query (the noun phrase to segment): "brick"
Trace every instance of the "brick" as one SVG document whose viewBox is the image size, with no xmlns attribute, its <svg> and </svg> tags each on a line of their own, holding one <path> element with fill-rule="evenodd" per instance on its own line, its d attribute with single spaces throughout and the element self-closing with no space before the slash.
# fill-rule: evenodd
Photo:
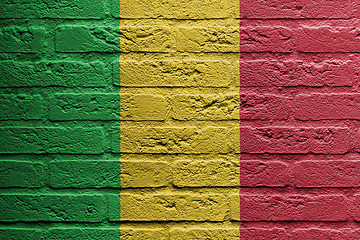
<svg viewBox="0 0 360 240">
<path fill-rule="evenodd" d="M 169 52 L 174 51 L 174 46 L 175 42 L 173 34 L 170 27 L 166 26 L 129 26 L 125 27 L 120 27 L 120 48 L 121 52 Z"/>
<path fill-rule="evenodd" d="M 22 127 L 14 127 L 10 128 L 0 128 L 0 134 L 2 137 L 0 143 L 0 153 L 14 153 L 18 154 L 23 153 L 68 153 L 91 154 L 98 154 L 104 152 L 104 134 L 101 128 L 83 128 L 79 127 L 73 128 L 48 127 L 36 128 L 28 127 L 30 128 Z"/>
<path fill-rule="evenodd" d="M 43 51 L 46 45 L 48 47 L 47 41 L 45 41 L 46 37 L 46 33 L 44 27 L 38 27 L 32 26 L 28 27 L 16 26 L 17 27 L 13 26 L 9 27 L 5 27 L 0 30 L 0 52 L 15 53 L 17 52 L 22 53 L 35 53 Z"/>
<path fill-rule="evenodd" d="M 187 229 L 175 228 L 170 231 L 170 240 L 176 240 L 180 239 L 195 240 L 217 239 L 227 240 L 234 239 L 239 239 L 240 237 L 239 229 L 237 228 L 191 228 Z"/>
<path fill-rule="evenodd" d="M 330 60 L 317 63 L 297 60 L 276 61 L 272 60 L 264 60 L 260 60 L 240 61 L 240 70 L 241 87 L 259 87 L 282 86 L 307 86 L 311 87 L 334 86 L 352 86 L 352 80 L 355 79 L 356 67 L 353 61 Z"/>
<path fill-rule="evenodd" d="M 56 28 L 55 41 L 55 48 L 57 52 L 108 52 L 110 53 L 119 52 L 119 29 L 107 27 L 105 26 L 89 27 L 82 25 L 62 25 Z"/>
<path fill-rule="evenodd" d="M 338 160 L 336 161 L 302 161 L 295 164 L 293 168 L 294 182 L 295 186 L 300 187 L 313 187 L 317 188 L 322 187 L 356 187 L 360 186 L 360 180 L 358 174 L 360 167 L 360 161 Z"/>
<path fill-rule="evenodd" d="M 0 120 L 22 120 L 41 119 L 44 111 L 44 103 L 41 96 L 36 94 L 35 95 L 19 94 L 18 95 L 12 94 L 0 94 Z"/>
<path fill-rule="evenodd" d="M 328 26 L 312 27 L 308 26 L 304 26 L 297 30 L 296 37 L 296 47 L 298 51 L 303 52 L 343 52 L 347 53 L 354 52 L 359 52 L 360 46 L 360 39 L 358 36 L 359 34 L 356 28 L 340 27 L 342 28 L 333 28 Z"/>
<path fill-rule="evenodd" d="M 245 239 L 248 240 L 252 239 L 261 240 L 271 240 L 269 239 L 276 240 L 286 240 L 290 239 L 287 233 L 284 228 L 263 228 L 251 227 L 253 228 L 248 227 L 244 227 L 240 226 L 240 233 L 241 239 Z"/>
<path fill-rule="evenodd" d="M 65 240 L 69 239 L 76 240 L 90 240 L 94 239 L 101 240 L 116 240 L 120 239 L 120 230 L 118 227 L 106 228 L 107 227 L 99 228 L 85 228 L 81 227 L 83 228 L 51 228 L 46 239 L 53 240 Z"/>
<path fill-rule="evenodd" d="M 295 117 L 300 120 L 312 120 L 335 119 L 353 119 L 360 120 L 360 112 L 358 111 L 360 108 L 360 94 L 301 94 L 296 97 L 294 102 L 295 108 Z"/>
<path fill-rule="evenodd" d="M 293 49 L 293 42 L 294 36 L 293 30 L 285 27 L 276 27 L 260 26 L 258 27 L 240 27 L 240 46 L 241 52 L 291 52 Z"/>
<path fill-rule="evenodd" d="M 233 13 L 235 7 L 238 7 L 238 2 L 234 1 L 221 1 L 211 0 L 207 1 L 203 0 L 187 1 L 182 1 L 170 0 L 165 2 L 160 0 L 153 0 L 145 2 L 138 0 L 129 0 L 121 1 L 119 6 L 119 1 L 113 0 L 113 16 L 117 17 L 134 19 L 143 18 L 154 18 L 177 19 L 217 19 L 230 17 Z"/>
<path fill-rule="evenodd" d="M 298 240 L 303 240 L 324 239 L 341 239 L 346 240 L 357 239 L 357 238 L 354 232 L 350 229 L 341 229 L 337 230 L 333 229 L 313 228 L 309 228 L 311 229 L 296 229 L 292 232 L 291 237 L 291 239 Z"/>
<path fill-rule="evenodd" d="M 161 95 L 141 94 L 121 94 L 121 109 L 120 114 L 121 120 L 125 121 L 129 120 L 135 121 L 148 120 L 161 121 L 165 120 L 169 105 L 165 98 Z"/>
<path fill-rule="evenodd" d="M 174 177 L 173 184 L 177 187 L 204 187 L 227 186 L 239 186 L 239 162 L 232 162 L 220 160 L 193 161 L 186 160 L 182 160 L 174 162 Z"/>
<path fill-rule="evenodd" d="M 237 64 L 222 60 L 146 60 L 140 61 L 120 60 L 120 74 L 119 71 L 119 63 L 115 63 L 113 66 L 114 80 L 114 85 L 118 86 L 139 87 L 155 87 L 159 86 L 164 87 L 227 87 L 233 81 L 237 81 L 239 78 L 239 70 Z"/>
<path fill-rule="evenodd" d="M 161 161 L 135 161 L 121 161 L 121 166 L 120 170 L 121 172 L 120 176 L 121 180 L 121 188 L 149 187 L 159 187 L 168 186 L 171 179 L 172 178 L 170 166 L 165 162 Z"/>
<path fill-rule="evenodd" d="M 255 187 L 261 186 L 274 187 L 283 187 L 289 185 L 290 175 L 288 168 L 288 165 L 282 162 L 276 161 L 270 161 L 248 160 L 240 160 L 240 186 Z"/>
<path fill-rule="evenodd" d="M 66 120 L 120 120 L 120 98 L 119 94 L 90 93 L 77 94 L 69 93 L 64 93 L 62 94 L 55 94 L 53 98 L 50 100 L 49 119 L 54 121 L 61 120 L 59 121 Z"/>
<path fill-rule="evenodd" d="M 197 27 L 187 27 L 179 27 L 175 30 L 176 50 L 183 52 L 216 52 L 214 53 L 222 52 L 226 53 L 227 52 L 238 53 L 240 49 L 239 48 L 239 28 L 236 26 L 221 27 L 219 26 Z"/>
<path fill-rule="evenodd" d="M 54 188 L 87 188 L 91 187 L 94 188 L 98 188 L 111 187 L 120 188 L 120 160 L 114 161 L 78 161 L 52 161 L 50 164 L 50 186 Z"/>
<path fill-rule="evenodd" d="M 167 234 L 165 229 L 160 228 L 150 229 L 145 229 L 125 228 L 121 228 L 120 231 L 121 235 L 121 239 L 128 240 L 139 240 L 137 239 L 152 240 L 154 239 L 159 240 L 167 240 L 168 238 Z"/>
<path fill-rule="evenodd" d="M 208 120 L 212 121 L 223 120 L 240 120 L 239 111 L 240 109 L 239 104 L 240 100 L 238 94 L 218 94 L 214 95 L 194 94 L 183 94 L 181 95 L 176 95 L 171 98 L 171 103 L 172 111 L 170 115 L 172 119 L 184 121 L 193 120 Z"/>
<path fill-rule="evenodd" d="M 349 128 L 343 127 L 260 127 L 256 128 L 246 127 L 240 127 L 241 138 L 240 136 L 241 153 L 288 153 L 292 154 L 297 153 L 333 154 L 342 154 L 348 152 L 351 148 L 351 140 L 350 138 L 352 134 Z"/>
<path fill-rule="evenodd" d="M 11 0 L 4 2 L 0 3 L 0 18 L 41 18 L 74 19 L 100 19 L 105 17 L 104 5 L 102 1 L 84 0 L 60 0 L 62 1 L 50 0 L 45 1 L 37 0 Z"/>
<path fill-rule="evenodd" d="M 240 221 L 240 198 L 239 194 L 235 194 L 230 196 L 230 220 Z M 243 213 L 244 212 L 241 212 L 241 216 Z"/>
<path fill-rule="evenodd" d="M 280 120 L 284 120 L 288 119 L 291 115 L 293 111 L 291 105 L 292 99 L 271 94 L 261 94 L 263 95 L 255 94 L 246 94 L 240 93 L 241 104 L 240 105 L 240 119 L 243 120 L 248 119 L 253 120 L 251 119 L 262 120 L 273 120 L 277 119 Z"/>
<path fill-rule="evenodd" d="M 14 161 L 7 161 L 2 160 L 0 163 L 0 187 L 39 187 L 43 186 L 45 182 L 46 176 L 44 165 L 38 162 Z"/>
<path fill-rule="evenodd" d="M 69 222 L 102 222 L 106 216 L 106 198 L 101 195 L 80 194 L 72 195 L 34 195 L 30 194 L 18 195 L 11 195 L 5 194 L 0 196 L 0 221 L 6 222 L 27 221 L 46 221 Z"/>
<path fill-rule="evenodd" d="M 258 194 L 240 194 L 240 199 L 241 205 L 236 205 L 240 202 L 232 201 L 231 210 L 235 208 L 241 208 L 238 210 L 234 209 L 234 213 L 241 211 L 241 221 L 347 221 L 349 213 L 348 204 L 348 200 L 342 195 L 319 195 L 315 196 L 307 195 L 274 195 L 262 194 Z M 239 214 L 233 214 L 232 211 L 231 217 L 235 220 L 239 220 Z M 239 195 L 234 195 L 233 198 L 239 198 Z"/>
<path fill-rule="evenodd" d="M 239 52 L 239 29 L 235 27 L 207 26 L 209 27 L 193 27 L 181 26 L 172 28 L 169 26 L 129 26 L 120 28 L 121 35 L 120 38 L 120 48 L 121 52 L 162 52 L 164 53 L 177 51 L 182 52 Z"/>
<path fill-rule="evenodd" d="M 109 217 L 110 221 L 118 221 L 119 214 L 116 212 L 119 208 L 119 204 L 121 204 L 121 220 L 124 221 L 223 221 L 226 214 L 226 202 L 224 196 L 217 194 L 144 194 L 121 194 L 120 201 L 119 196 L 113 195 L 110 201 L 110 215 Z"/>
<path fill-rule="evenodd" d="M 172 154 L 181 153 L 185 154 L 194 153 L 226 153 L 237 150 L 233 142 L 238 141 L 229 129 L 224 127 L 207 127 L 203 128 L 187 127 L 124 127 L 121 130 L 120 140 L 121 139 L 120 148 L 122 153 L 155 153 Z M 118 143 L 115 138 L 112 144 L 112 148 L 115 153 L 118 149 Z M 111 135 L 117 138 L 119 136 L 114 133 Z"/>
<path fill-rule="evenodd" d="M 360 194 L 355 194 L 354 197 L 353 203 L 354 207 L 353 212 L 354 216 L 354 220 L 358 222 L 360 222 Z M 360 235 L 360 231 L 359 230 L 358 235 Z"/>
<path fill-rule="evenodd" d="M 1 229 L 0 227 L 0 239 L 12 240 L 25 239 L 30 240 L 34 240 L 45 239 L 46 233 L 43 231 L 39 229 L 31 228 L 14 228 L 10 227 L 6 228 L 2 227 Z"/>
<path fill-rule="evenodd" d="M 285 0 L 274 0 L 270 2 L 259 0 L 242 0 L 240 3 L 240 18 L 259 19 L 307 19 L 311 18 L 316 19 L 337 19 L 342 18 L 347 19 L 355 15 L 355 7 L 351 0 L 330 1 L 326 0 L 299 0 L 295 1 Z"/>
<path fill-rule="evenodd" d="M 44 87 L 49 86 L 72 87 L 78 86 L 85 87 L 101 87 L 105 86 L 107 78 L 111 78 L 106 70 L 105 64 L 101 62 L 88 62 L 68 60 L 66 61 L 43 61 L 39 62 L 19 61 L 0 61 L 0 70 L 3 74 L 0 75 L 0 87 Z"/>
<path fill-rule="evenodd" d="M 153 161 L 113 161 L 109 160 L 103 161 L 80 161 L 54 161 L 50 163 L 50 185 L 54 188 L 65 188 L 69 187 L 76 188 L 106 188 L 151 187 L 158 187 L 168 185 L 170 175 L 168 166 L 165 162 Z"/>
</svg>

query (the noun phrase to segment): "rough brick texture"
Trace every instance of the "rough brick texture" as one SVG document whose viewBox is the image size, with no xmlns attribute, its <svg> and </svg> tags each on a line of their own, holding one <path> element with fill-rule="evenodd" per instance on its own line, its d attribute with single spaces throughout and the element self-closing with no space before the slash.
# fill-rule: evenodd
<svg viewBox="0 0 360 240">
<path fill-rule="evenodd" d="M 109 197 L 121 191 L 119 154 L 110 154 L 114 138 L 119 144 L 120 134 L 116 138 L 111 135 L 111 129 L 120 125 L 120 104 L 119 87 L 114 84 L 119 78 L 113 74 L 112 67 L 114 62 L 119 60 L 119 20 L 111 15 L 112 5 L 111 0 L 45 0 L 10 0 L 0 2 L 0 72 L 0 155 L 0 239 L 16 240 L 21 239 L 35 240 L 44 239 L 55 240 L 66 239 L 83 240 L 88 239 L 111 240 L 120 239 L 119 217 L 115 223 L 109 223 Z M 132 160 L 123 170 L 125 187 L 165 186 L 163 174 L 169 174 L 169 165 L 154 166 L 153 161 L 145 161 L 145 166 L 138 166 Z M 149 174 L 136 175 L 143 169 L 154 169 L 161 174 L 156 177 Z M 121 209 L 115 209 L 111 208 L 119 213 Z"/>
<path fill-rule="evenodd" d="M 240 0 L 240 80 L 238 84 L 240 88 L 240 195 L 232 195 L 230 203 L 231 219 L 241 222 L 240 239 L 358 239 L 359 235 L 359 191 L 360 187 L 359 164 L 360 151 L 359 132 L 360 109 L 359 84 L 359 62 L 360 42 L 358 24 L 360 6 L 359 1 L 347 0 L 332 1 L 324 0 Z"/>
<path fill-rule="evenodd" d="M 240 238 L 239 219 L 233 219 L 230 210 L 235 207 L 230 196 L 238 194 L 240 186 L 239 141 L 240 108 L 239 85 L 239 55 L 240 51 L 239 0 L 148 0 L 9 0 L 0 2 L 0 123 L 0 189 L 0 239 L 98 240 L 236 239 Z M 264 28 L 264 34 L 268 35 L 267 46 L 253 45 L 249 39 L 248 49 L 289 51 L 294 49 L 296 33 L 285 27 L 280 29 Z M 285 186 L 291 179 L 286 165 L 279 161 L 267 164 L 267 170 L 246 183 L 250 186 Z M 283 110 L 280 106 L 274 112 L 289 112 L 285 103 Z M 271 229 L 273 236 L 282 232 Z M 341 75 L 343 70 L 331 65 Z M 283 172 L 273 177 L 278 170 Z M 255 174 L 249 169 L 248 174 Z"/>
</svg>

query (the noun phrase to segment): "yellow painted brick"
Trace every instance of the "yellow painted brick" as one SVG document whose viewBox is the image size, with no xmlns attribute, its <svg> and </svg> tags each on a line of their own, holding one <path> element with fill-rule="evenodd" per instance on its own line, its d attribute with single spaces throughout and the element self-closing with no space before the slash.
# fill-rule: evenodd
<svg viewBox="0 0 360 240">
<path fill-rule="evenodd" d="M 181 160 L 174 163 L 174 171 L 173 184 L 178 187 L 200 187 L 223 186 L 240 186 L 239 174 L 240 168 L 239 162 L 232 162 L 220 160 L 209 160 L 199 161 Z"/>
<path fill-rule="evenodd" d="M 192 240 L 209 240 L 207 239 L 216 240 L 230 240 L 239 239 L 240 237 L 240 233 L 239 228 L 223 228 L 193 229 L 186 229 L 178 228 L 170 231 L 170 240 L 177 240 L 181 239 Z"/>
<path fill-rule="evenodd" d="M 240 41 L 239 38 L 239 29 L 237 26 L 231 27 L 210 26 L 206 27 L 187 27 L 185 26 L 174 29 L 177 32 L 175 33 L 176 39 L 176 49 L 181 52 L 239 52 Z"/>
<path fill-rule="evenodd" d="M 130 61 L 122 60 L 120 63 L 121 86 L 130 86 L 134 87 L 151 86 L 184 87 L 227 87 L 234 80 L 238 80 L 239 78 L 238 63 L 234 62 L 232 63 L 222 60 L 156 60 Z M 115 66 L 118 72 L 118 65 Z"/>
<path fill-rule="evenodd" d="M 163 96 L 157 95 L 135 94 L 137 95 L 124 94 L 120 94 L 121 100 L 121 110 L 120 119 L 123 120 L 164 120 L 167 112 L 168 104 Z"/>
<path fill-rule="evenodd" d="M 207 19 L 226 18 L 234 14 L 235 5 L 235 1 L 223 0 L 221 1 L 215 0 L 150 0 L 146 1 L 140 0 L 120 0 L 120 18 L 157 18 L 180 19 Z M 239 5 L 238 1 L 236 5 Z"/>
<path fill-rule="evenodd" d="M 234 130 L 223 127 L 207 127 L 203 128 L 189 127 L 122 127 L 120 135 L 121 142 L 120 148 L 122 153 L 201 153 L 227 153 L 231 151 L 236 151 L 232 147 L 236 146 L 237 140 L 231 138 L 237 136 L 231 132 Z"/>
<path fill-rule="evenodd" d="M 231 220 L 240 221 L 240 198 L 239 194 L 235 194 L 237 195 L 231 195 L 230 198 L 230 216 Z"/>
<path fill-rule="evenodd" d="M 164 26 L 132 26 L 130 27 L 120 27 L 120 51 L 123 52 L 170 52 L 174 47 L 175 41 L 170 27 Z"/>
<path fill-rule="evenodd" d="M 190 94 L 185 95 L 177 95 L 172 98 L 171 105 L 173 110 L 171 114 L 171 118 L 178 120 L 239 120 L 240 100 L 239 94 L 214 94 L 210 95 L 196 94 L 198 95 Z"/>
<path fill-rule="evenodd" d="M 126 228 L 122 228 L 121 226 L 120 231 L 120 239 L 123 240 L 140 240 L 138 239 L 145 240 L 164 240 L 168 239 L 167 234 L 164 229 L 142 229 Z"/>
<path fill-rule="evenodd" d="M 231 52 L 235 53 L 239 52 L 239 46 L 240 42 L 239 37 L 239 28 L 235 26 L 228 27 L 222 26 L 194 27 L 188 26 L 175 27 L 171 28 L 168 26 L 124 26 L 120 28 L 120 48 L 121 52 L 173 52 L 176 50 L 182 52 L 213 52 L 217 53 L 222 52 Z"/>
<path fill-rule="evenodd" d="M 121 183 L 121 188 L 127 188 L 132 187 L 130 188 L 141 187 L 159 187 L 168 185 L 170 181 L 170 166 L 166 162 L 156 161 L 126 161 L 122 160 L 120 167 L 121 175 L 120 173 Z"/>
<path fill-rule="evenodd" d="M 240 145 L 240 131 L 239 127 L 238 127 L 231 129 L 231 133 L 229 139 L 229 145 L 232 150 L 233 148 L 235 153 L 239 153 L 241 152 Z"/>
<path fill-rule="evenodd" d="M 121 214 L 121 219 L 124 221 L 198 221 L 223 221 L 226 214 L 226 200 L 223 195 L 215 194 L 151 194 L 147 195 L 133 194 L 120 194 Z"/>
</svg>

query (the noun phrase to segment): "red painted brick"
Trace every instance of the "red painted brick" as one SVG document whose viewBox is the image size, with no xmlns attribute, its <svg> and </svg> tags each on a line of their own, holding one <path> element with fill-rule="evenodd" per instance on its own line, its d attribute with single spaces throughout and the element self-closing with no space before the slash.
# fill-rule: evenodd
<svg viewBox="0 0 360 240">
<path fill-rule="evenodd" d="M 353 119 L 360 120 L 360 94 L 302 94 L 297 96 L 294 102 L 295 104 L 295 115 L 297 119 L 304 120 L 311 120 L 334 119 Z"/>
<path fill-rule="evenodd" d="M 342 195 L 320 195 L 316 196 L 302 195 L 266 195 L 258 193 L 259 194 L 251 195 L 240 194 L 240 203 L 241 221 L 346 221 L 348 218 L 348 212 L 347 199 Z"/>
<path fill-rule="evenodd" d="M 265 26 L 267 27 L 240 27 L 240 46 L 241 52 L 290 52 L 293 48 L 293 32 L 291 29 L 284 27 L 271 27 Z"/>
<path fill-rule="evenodd" d="M 253 60 L 249 61 L 240 61 L 240 83 L 242 87 L 252 87 L 287 86 L 308 86 L 312 87 L 331 86 L 352 86 L 352 80 L 355 79 L 356 66 L 353 62 L 349 61 L 331 60 L 318 63 L 310 62 L 306 62 L 298 60 L 295 61 L 291 60 L 284 61 Z"/>
<path fill-rule="evenodd" d="M 355 208 L 354 211 L 354 215 L 355 221 L 356 221 L 360 222 L 360 194 L 356 194 L 355 196 L 354 194 L 354 204 Z"/>
<path fill-rule="evenodd" d="M 346 153 L 351 148 L 351 141 L 350 139 L 351 133 L 349 128 L 337 127 L 267 127 L 260 127 L 256 128 L 246 127 L 240 127 L 240 144 L 242 153 L 286 153 L 290 154 L 297 153 L 338 154 Z"/>
<path fill-rule="evenodd" d="M 267 162 L 263 161 L 253 160 L 255 161 L 248 161 L 244 160 L 240 162 L 240 186 L 249 186 L 253 187 L 258 186 L 270 186 L 268 187 L 284 186 L 289 183 L 289 176 L 288 165 L 284 163 L 276 161 Z"/>
<path fill-rule="evenodd" d="M 296 36 L 296 47 L 298 51 L 303 52 L 360 52 L 360 40 L 359 36 L 360 32 L 355 26 L 351 28 L 347 27 L 335 28 L 329 26 L 313 27 L 308 26 L 304 26 L 297 31 Z"/>
<path fill-rule="evenodd" d="M 266 94 L 262 95 L 254 94 L 241 94 L 240 97 L 241 104 L 240 107 L 240 120 L 249 119 L 259 119 L 263 120 L 272 119 L 278 119 L 282 120 L 284 119 L 288 119 L 291 113 L 290 102 L 291 100 L 288 98 L 281 97 L 274 95 Z"/>
<path fill-rule="evenodd" d="M 240 18 L 267 19 L 295 19 L 318 18 L 334 19 L 335 18 L 349 18 L 354 15 L 355 10 L 354 5 L 351 0 L 339 0 L 335 1 L 323 0 L 274 0 L 270 1 L 258 0 L 240 0 Z"/>
<path fill-rule="evenodd" d="M 300 187 L 359 187 L 360 185 L 359 170 L 360 172 L 360 161 L 355 161 L 341 160 L 339 161 L 302 161 L 295 164 L 293 168 L 294 182 L 295 186 Z"/>
<path fill-rule="evenodd" d="M 335 239 L 348 240 L 359 239 L 357 238 L 353 238 L 355 235 L 355 233 L 349 229 L 342 229 L 338 230 L 332 229 L 327 229 L 312 228 L 308 229 L 295 229 L 291 235 L 291 239 L 296 240 L 304 240 L 325 239 Z"/>
<path fill-rule="evenodd" d="M 246 228 L 241 226 L 240 229 L 240 236 L 241 240 L 285 240 L 289 239 L 285 229 L 281 228 Z"/>
</svg>

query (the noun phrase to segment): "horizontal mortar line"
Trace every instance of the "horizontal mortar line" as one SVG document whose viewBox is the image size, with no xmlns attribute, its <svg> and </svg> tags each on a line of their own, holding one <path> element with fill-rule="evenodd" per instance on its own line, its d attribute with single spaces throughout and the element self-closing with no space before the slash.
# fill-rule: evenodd
<svg viewBox="0 0 360 240">
<path fill-rule="evenodd" d="M 216 21 L 231 20 L 235 20 L 240 19 L 236 16 L 232 16 L 234 17 L 215 18 L 201 18 L 197 19 L 191 18 L 165 18 L 157 17 L 139 18 L 133 18 L 129 17 L 117 18 L 115 19 L 119 19 L 121 21 L 129 21 L 148 20 L 160 20 L 164 21 L 181 22 L 195 22 L 212 21 Z"/>
<path fill-rule="evenodd" d="M 216 223 L 220 224 L 227 223 L 240 222 L 237 220 L 229 220 L 217 221 L 201 220 L 197 221 L 193 220 L 155 220 L 144 221 L 122 220 L 121 219 L 117 221 L 108 221 L 111 222 L 116 222 L 138 224 L 150 224 L 152 223 L 157 224 L 172 223 L 211 223 Z"/>
<path fill-rule="evenodd" d="M 351 20 L 358 19 L 357 17 L 341 18 L 295 18 L 297 17 L 293 18 L 257 18 L 253 17 L 255 18 L 236 18 L 236 19 L 248 21 L 267 21 L 265 22 L 274 21 L 279 21 L 279 20 L 287 22 L 286 21 L 292 22 L 295 21 L 329 21 L 333 20 L 335 21 L 342 20 L 346 20 L 350 21 Z"/>
</svg>

